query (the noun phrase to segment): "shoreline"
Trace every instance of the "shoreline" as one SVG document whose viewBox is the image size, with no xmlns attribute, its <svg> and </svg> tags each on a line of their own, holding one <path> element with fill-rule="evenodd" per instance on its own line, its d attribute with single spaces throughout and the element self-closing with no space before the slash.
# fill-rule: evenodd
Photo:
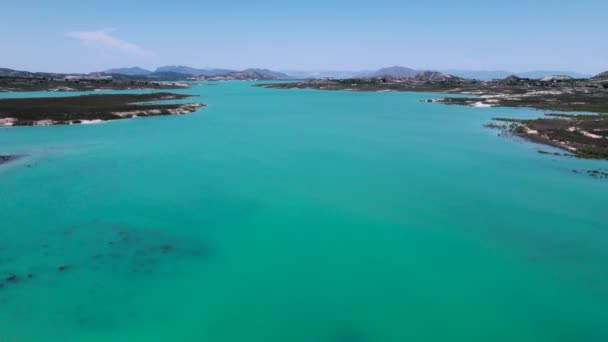
<svg viewBox="0 0 608 342">
<path fill-rule="evenodd" d="M 527 141 L 554 147 L 567 152 L 576 157 L 587 159 L 608 159 L 608 115 L 603 114 L 579 115 L 557 114 L 548 114 L 544 117 L 532 119 L 493 118 L 492 120 L 503 124 L 487 124 L 486 127 L 500 130 L 504 133 L 520 137 Z"/>
</svg>

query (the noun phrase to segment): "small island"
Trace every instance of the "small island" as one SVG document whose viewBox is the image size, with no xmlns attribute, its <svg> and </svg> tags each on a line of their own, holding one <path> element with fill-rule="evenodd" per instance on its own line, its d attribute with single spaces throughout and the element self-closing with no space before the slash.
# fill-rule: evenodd
<svg viewBox="0 0 608 342">
<path fill-rule="evenodd" d="M 145 102 L 186 99 L 193 96 L 162 92 L 161 93 L 139 94 L 110 94 L 63 97 L 21 98 L 0 99 L 0 126 L 30 126 L 91 123 L 137 117 L 167 115 L 175 115 L 191 113 L 205 105 L 201 103 L 172 104 L 152 103 L 148 104 Z"/>
</svg>

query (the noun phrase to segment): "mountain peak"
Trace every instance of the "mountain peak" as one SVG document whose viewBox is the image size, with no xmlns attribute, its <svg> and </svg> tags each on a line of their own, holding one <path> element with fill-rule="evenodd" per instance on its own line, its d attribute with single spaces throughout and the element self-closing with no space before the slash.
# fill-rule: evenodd
<svg viewBox="0 0 608 342">
<path fill-rule="evenodd" d="M 187 75 L 198 76 L 216 76 L 226 74 L 234 71 L 235 70 L 221 69 L 202 69 L 185 66 L 177 66 L 163 66 L 156 69 L 156 72 L 173 72 Z"/>
<path fill-rule="evenodd" d="M 273 80 L 284 80 L 292 78 L 285 74 L 265 69 L 250 68 L 242 71 L 237 71 L 229 73 L 227 76 L 237 79 L 252 79 Z"/>
<path fill-rule="evenodd" d="M 391 67 L 383 68 L 378 70 L 371 75 L 371 77 L 378 77 L 399 78 L 406 78 L 414 76 L 419 72 L 410 68 L 399 66 L 393 66 Z"/>
<path fill-rule="evenodd" d="M 457 80 L 464 80 L 461 78 L 447 73 L 435 71 L 422 71 L 417 73 L 409 78 L 419 81 L 434 82 L 441 82 Z"/>
<path fill-rule="evenodd" d="M 122 68 L 118 68 L 110 69 L 103 71 L 104 73 L 115 74 L 120 74 L 134 76 L 139 76 L 148 75 L 152 73 L 152 71 L 138 67 L 136 66 L 137 67 Z"/>
<path fill-rule="evenodd" d="M 505 78 L 504 79 L 505 82 L 518 82 L 522 79 L 521 78 L 515 75 L 511 75 Z"/>
</svg>

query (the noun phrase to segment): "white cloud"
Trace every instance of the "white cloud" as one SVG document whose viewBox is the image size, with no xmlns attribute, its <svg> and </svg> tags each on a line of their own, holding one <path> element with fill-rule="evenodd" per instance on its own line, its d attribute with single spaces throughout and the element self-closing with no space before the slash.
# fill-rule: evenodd
<svg viewBox="0 0 608 342">
<path fill-rule="evenodd" d="M 111 51 L 134 56 L 146 57 L 155 56 L 154 52 L 146 50 L 135 44 L 113 37 L 110 33 L 114 31 L 114 29 L 101 29 L 103 30 L 91 31 L 69 32 L 65 33 L 65 36 L 78 40 L 85 44 L 87 46 L 99 49 L 105 51 Z"/>
</svg>

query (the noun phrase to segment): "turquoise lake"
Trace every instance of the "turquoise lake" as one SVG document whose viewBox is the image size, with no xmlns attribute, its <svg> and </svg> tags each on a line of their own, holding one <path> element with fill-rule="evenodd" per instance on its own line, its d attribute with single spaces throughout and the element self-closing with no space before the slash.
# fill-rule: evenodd
<svg viewBox="0 0 608 342">
<path fill-rule="evenodd" d="M 528 109 L 462 107 L 420 102 L 441 95 L 416 93 L 366 93 L 254 88 L 252 82 L 227 82 L 210 85 L 205 82 L 178 92 L 198 95 L 207 106 L 190 115 L 129 119 L 90 125 L 0 128 L 0 154 L 25 154 L 23 159 L 0 166 L 0 282 L 0 341 L 212 341 L 241 342 L 274 341 L 306 342 L 489 341 L 608 341 L 608 180 L 571 172 L 608 167 L 608 162 L 539 154 L 537 145 L 502 136 L 482 126 L 493 117 L 535 117 L 544 113 Z M 66 95 L 62 93 L 0 93 L 0 97 Z M 19 277 L 16 283 L 3 281 L 12 273 Z"/>
</svg>

